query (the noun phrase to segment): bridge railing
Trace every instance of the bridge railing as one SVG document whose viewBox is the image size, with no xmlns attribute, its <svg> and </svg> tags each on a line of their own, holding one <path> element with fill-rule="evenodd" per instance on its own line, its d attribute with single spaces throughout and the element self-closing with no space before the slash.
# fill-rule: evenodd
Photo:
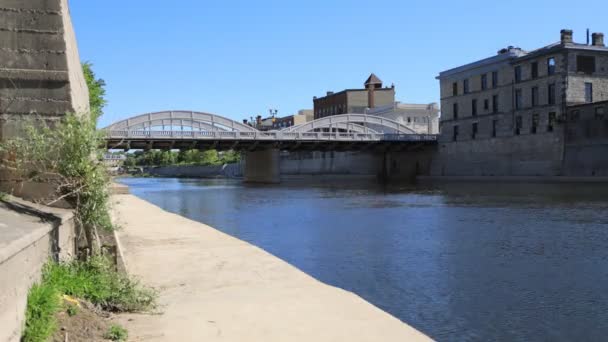
<svg viewBox="0 0 608 342">
<path fill-rule="evenodd" d="M 333 132 L 285 132 L 281 131 L 259 132 L 215 131 L 156 131 L 134 130 L 112 130 L 106 132 L 106 139 L 117 139 L 126 140 L 130 139 L 143 140 L 253 140 L 288 141 L 292 140 L 301 141 L 408 141 L 436 141 L 438 136 L 427 134 L 403 134 L 381 133 L 355 133 Z"/>
</svg>

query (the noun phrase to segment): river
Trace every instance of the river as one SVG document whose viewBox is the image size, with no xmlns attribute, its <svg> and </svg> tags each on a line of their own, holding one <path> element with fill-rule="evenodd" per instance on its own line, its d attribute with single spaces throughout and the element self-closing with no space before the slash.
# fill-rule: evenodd
<svg viewBox="0 0 608 342">
<path fill-rule="evenodd" d="M 461 184 L 409 187 L 384 187 L 371 182 L 353 182 L 252 186 L 231 180 L 211 180 L 127 178 L 119 180 L 128 185 L 133 194 L 167 210 L 204 223 L 262 248 L 324 282 L 353 292 L 435 339 L 442 341 L 599 341 L 608 337 L 608 187 L 599 185 Z"/>
</svg>

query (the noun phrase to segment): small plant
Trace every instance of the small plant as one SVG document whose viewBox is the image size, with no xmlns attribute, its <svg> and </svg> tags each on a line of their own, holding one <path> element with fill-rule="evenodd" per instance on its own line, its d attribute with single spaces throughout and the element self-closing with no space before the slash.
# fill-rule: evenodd
<svg viewBox="0 0 608 342">
<path fill-rule="evenodd" d="M 0 201 L 7 201 L 8 199 L 8 194 L 4 192 L 1 192 L 0 190 Z"/>
<path fill-rule="evenodd" d="M 104 338 L 114 341 L 126 341 L 128 334 L 127 330 L 119 325 L 111 325 L 107 332 L 104 336 Z"/>
<path fill-rule="evenodd" d="M 78 307 L 75 305 L 69 304 L 67 307 L 66 311 L 68 315 L 68 316 L 72 317 L 76 315 L 78 312 Z"/>
<path fill-rule="evenodd" d="M 43 274 L 44 281 L 55 287 L 60 293 L 87 300 L 108 311 L 121 312 L 145 311 L 153 307 L 156 295 L 153 290 L 143 287 L 139 283 L 116 271 L 110 261 L 100 256 L 96 256 L 87 261 L 74 261 L 70 263 L 50 263 L 46 265 Z"/>
<path fill-rule="evenodd" d="M 46 341 L 53 334 L 56 329 L 56 321 L 55 314 L 61 307 L 61 303 L 59 294 L 55 288 L 49 284 L 43 282 L 42 284 L 34 284 L 28 294 L 28 298 L 26 310 L 26 323 L 22 341 L 27 342 L 33 342 Z"/>
</svg>

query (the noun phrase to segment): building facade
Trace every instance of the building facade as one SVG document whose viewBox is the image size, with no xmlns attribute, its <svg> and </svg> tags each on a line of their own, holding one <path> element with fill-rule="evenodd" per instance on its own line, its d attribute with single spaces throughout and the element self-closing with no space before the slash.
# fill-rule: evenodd
<svg viewBox="0 0 608 342">
<path fill-rule="evenodd" d="M 392 105 L 395 101 L 395 90 L 394 86 L 388 87 L 383 87 L 380 79 L 372 73 L 364 83 L 365 88 L 361 89 L 347 89 L 336 93 L 328 91 L 324 97 L 313 97 L 314 111 L 314 118 L 316 119 L 328 116 L 350 113 L 365 113 L 366 110 L 377 106 Z"/>
<path fill-rule="evenodd" d="M 574 43 L 571 30 L 562 30 L 559 42 L 528 52 L 518 48 L 510 47 L 500 50 L 497 55 L 439 73 L 442 115 L 440 123 L 439 154 L 432 169 L 433 175 L 470 176 L 504 176 L 509 175 L 532 176 L 551 176 L 564 175 L 567 116 L 569 106 L 608 100 L 608 49 L 604 46 L 602 33 L 594 33 L 591 45 Z"/>
<path fill-rule="evenodd" d="M 305 123 L 314 119 L 313 114 L 313 110 L 301 110 L 296 114 L 274 119 L 276 120 L 273 123 L 273 130 L 280 130 L 288 127 L 295 126 Z"/>
<path fill-rule="evenodd" d="M 412 104 L 397 102 L 392 104 L 369 109 L 365 111 L 366 114 L 383 117 L 393 120 L 405 125 L 413 130 L 417 133 L 424 134 L 439 134 L 439 107 L 437 103 L 423 104 Z"/>
</svg>

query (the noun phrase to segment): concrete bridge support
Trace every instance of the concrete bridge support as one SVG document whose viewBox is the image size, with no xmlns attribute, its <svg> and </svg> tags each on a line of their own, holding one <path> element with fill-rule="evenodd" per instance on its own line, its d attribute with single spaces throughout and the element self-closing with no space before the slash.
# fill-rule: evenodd
<svg viewBox="0 0 608 342">
<path fill-rule="evenodd" d="M 280 153 L 279 149 L 274 148 L 270 149 L 253 151 L 247 151 L 245 154 L 244 181 L 251 183 L 279 183 L 281 179 L 280 176 Z"/>
<path fill-rule="evenodd" d="M 426 148 L 416 151 L 384 152 L 379 175 L 379 180 L 386 182 L 402 182 L 413 183 L 416 181 L 416 177 L 429 175 L 432 161 L 435 151 L 435 147 L 426 147 Z"/>
</svg>

